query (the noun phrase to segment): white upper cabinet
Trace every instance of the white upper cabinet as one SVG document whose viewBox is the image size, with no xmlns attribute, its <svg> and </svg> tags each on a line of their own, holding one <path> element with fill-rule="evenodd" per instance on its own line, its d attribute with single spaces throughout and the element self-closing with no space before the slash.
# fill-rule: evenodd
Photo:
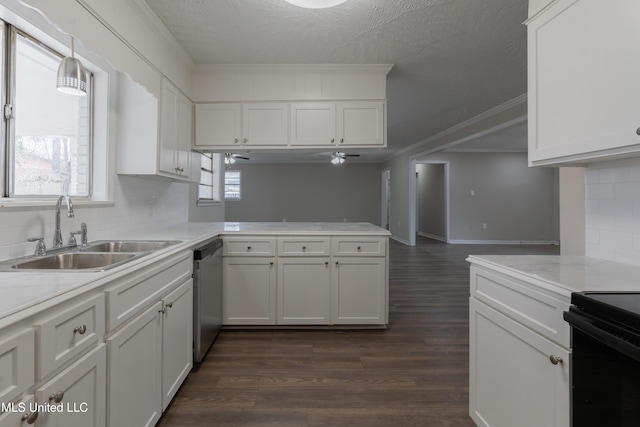
<svg viewBox="0 0 640 427">
<path fill-rule="evenodd" d="M 338 145 L 363 147 L 368 146 L 385 146 L 384 127 L 384 102 L 378 101 L 365 101 L 363 102 L 342 102 L 337 104 L 337 137 Z"/>
<path fill-rule="evenodd" d="M 616 156 L 640 153 L 640 65 L 640 27 L 637 22 L 640 11 L 640 3 L 636 0 L 556 0 L 528 20 L 528 68 L 529 160 L 531 165 L 548 165 L 570 163 L 587 163 Z"/>
<path fill-rule="evenodd" d="M 166 80 L 162 80 L 162 90 L 160 101 L 143 87 L 121 73 L 118 82 L 118 142 L 116 170 L 118 174 L 157 176 L 180 181 L 184 181 L 189 179 L 193 126 L 192 102 L 173 85 Z"/>
<path fill-rule="evenodd" d="M 284 103 L 245 103 L 243 106 L 243 135 L 242 144 L 245 146 L 286 146 L 288 141 L 288 105 Z"/>
<path fill-rule="evenodd" d="M 195 130 L 196 135 L 194 148 L 199 149 L 205 147 L 228 146 L 239 145 L 242 138 L 242 105 L 238 103 L 230 104 L 200 104 L 196 105 Z"/>
<path fill-rule="evenodd" d="M 291 145 L 300 146 L 330 146 L 335 145 L 336 135 L 336 112 L 334 103 L 322 102 L 314 103 L 293 103 L 291 106 Z"/>
</svg>

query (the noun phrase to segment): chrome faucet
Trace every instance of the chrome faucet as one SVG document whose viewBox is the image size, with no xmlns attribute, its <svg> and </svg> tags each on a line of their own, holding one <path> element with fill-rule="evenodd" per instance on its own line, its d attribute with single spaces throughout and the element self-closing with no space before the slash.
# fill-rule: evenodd
<svg viewBox="0 0 640 427">
<path fill-rule="evenodd" d="M 65 194 L 60 195 L 56 203 L 56 209 L 55 228 L 53 240 L 53 248 L 59 248 L 63 246 L 63 240 L 60 225 L 60 213 L 61 203 L 63 199 L 66 201 L 67 213 L 68 218 L 74 218 L 73 204 L 69 196 Z"/>
</svg>

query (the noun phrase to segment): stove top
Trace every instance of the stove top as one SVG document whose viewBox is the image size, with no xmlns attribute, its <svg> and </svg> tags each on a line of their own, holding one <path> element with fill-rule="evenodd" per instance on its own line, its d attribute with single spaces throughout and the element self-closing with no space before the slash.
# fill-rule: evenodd
<svg viewBox="0 0 640 427">
<path fill-rule="evenodd" d="M 571 303 L 579 309 L 584 311 L 594 316 L 640 331 L 640 292 L 576 292 L 572 293 Z"/>
</svg>

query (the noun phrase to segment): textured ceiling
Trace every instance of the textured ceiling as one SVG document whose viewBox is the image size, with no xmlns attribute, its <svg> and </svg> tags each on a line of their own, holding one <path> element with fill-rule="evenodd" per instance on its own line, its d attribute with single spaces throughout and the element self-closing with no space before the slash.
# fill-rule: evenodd
<svg viewBox="0 0 640 427">
<path fill-rule="evenodd" d="M 337 7 L 321 10 L 307 10 L 289 4 L 282 0 L 145 0 L 197 64 L 395 64 L 387 79 L 388 113 L 388 149 L 377 155 L 387 157 L 390 153 L 419 142 L 526 92 L 526 30 L 523 22 L 527 16 L 527 0 L 350 0 Z"/>
</svg>

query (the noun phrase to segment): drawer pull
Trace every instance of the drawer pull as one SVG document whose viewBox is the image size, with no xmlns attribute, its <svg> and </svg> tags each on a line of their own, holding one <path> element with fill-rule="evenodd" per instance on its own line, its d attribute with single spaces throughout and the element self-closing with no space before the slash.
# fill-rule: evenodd
<svg viewBox="0 0 640 427">
<path fill-rule="evenodd" d="M 24 415 L 21 417 L 21 421 L 26 421 L 28 425 L 29 424 L 34 424 L 37 419 L 39 414 L 38 411 L 34 411 L 34 412 L 22 414 Z"/>
<path fill-rule="evenodd" d="M 251 251 L 252 247 L 251 246 L 247 246 L 247 251 Z"/>
<path fill-rule="evenodd" d="M 303 252 L 306 251 L 306 246 L 302 246 L 302 250 Z"/>
<path fill-rule="evenodd" d="M 639 135 L 640 135 L 640 127 L 636 129 L 636 134 Z"/>
<path fill-rule="evenodd" d="M 339 264 L 338 260 L 337 262 L 336 260 L 335 265 L 338 266 Z"/>
<path fill-rule="evenodd" d="M 82 335 L 86 332 L 87 328 L 85 324 L 83 324 L 83 325 L 75 327 L 73 330 L 74 334 L 77 333 L 81 335 Z"/>
<path fill-rule="evenodd" d="M 361 246 L 357 246 L 357 251 L 360 252 L 361 250 Z"/>
<path fill-rule="evenodd" d="M 54 393 L 49 396 L 49 401 L 54 401 L 55 403 L 59 403 L 63 400 L 64 396 L 64 391 L 59 391 L 56 393 Z"/>
<path fill-rule="evenodd" d="M 328 266 L 329 262 L 327 261 L 325 261 L 324 265 L 325 263 L 325 266 Z"/>
<path fill-rule="evenodd" d="M 554 365 L 562 364 L 563 363 L 563 359 L 561 357 L 553 355 L 550 355 L 549 358 L 551 363 Z"/>
<path fill-rule="evenodd" d="M 270 266 L 273 266 L 274 264 L 274 262 L 270 262 Z"/>
<path fill-rule="evenodd" d="M 167 309 L 168 308 L 171 308 L 173 306 L 173 302 L 170 302 L 166 304 Z"/>
</svg>

